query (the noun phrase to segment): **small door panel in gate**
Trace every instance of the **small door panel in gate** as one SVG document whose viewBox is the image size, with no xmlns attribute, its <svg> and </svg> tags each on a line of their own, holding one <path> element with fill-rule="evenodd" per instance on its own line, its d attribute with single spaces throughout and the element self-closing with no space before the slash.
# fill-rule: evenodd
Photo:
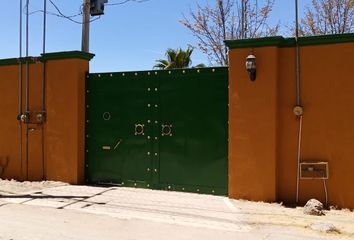
<svg viewBox="0 0 354 240">
<path fill-rule="evenodd" d="M 204 69 L 199 71 L 195 70 L 184 71 L 185 73 L 174 78 L 160 79 L 160 106 L 159 112 L 161 124 L 160 157 L 160 184 L 170 189 L 183 190 L 221 194 L 227 194 L 227 149 L 228 129 L 227 125 L 228 117 L 228 90 L 227 69 Z M 168 129 L 166 125 L 171 126 L 171 134 L 166 134 Z"/>
<path fill-rule="evenodd" d="M 150 182 L 151 174 L 151 160 L 148 153 L 151 151 L 151 145 L 148 138 L 151 128 L 147 123 L 149 112 L 148 104 L 149 100 L 146 91 L 146 79 L 137 77 L 124 76 L 117 74 L 90 74 L 87 83 L 87 135 L 87 150 L 86 161 L 87 167 L 86 174 L 89 181 L 94 182 L 104 182 L 140 184 Z"/>
</svg>

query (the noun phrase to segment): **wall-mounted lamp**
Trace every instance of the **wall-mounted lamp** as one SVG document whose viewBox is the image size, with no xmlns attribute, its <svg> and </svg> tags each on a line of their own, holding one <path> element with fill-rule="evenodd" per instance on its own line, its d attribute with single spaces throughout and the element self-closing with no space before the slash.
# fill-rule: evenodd
<svg viewBox="0 0 354 240">
<path fill-rule="evenodd" d="M 246 62 L 246 70 L 248 71 L 249 77 L 251 81 L 255 81 L 256 77 L 256 57 L 252 54 L 248 56 L 247 55 Z"/>
</svg>

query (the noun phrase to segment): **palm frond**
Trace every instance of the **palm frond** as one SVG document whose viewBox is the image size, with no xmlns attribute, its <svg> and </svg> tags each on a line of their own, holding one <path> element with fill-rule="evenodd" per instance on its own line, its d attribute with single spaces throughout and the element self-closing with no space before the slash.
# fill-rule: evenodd
<svg viewBox="0 0 354 240">
<path fill-rule="evenodd" d="M 192 64 L 192 62 L 191 57 L 194 50 L 194 48 L 189 46 L 186 50 L 181 49 L 181 48 L 177 49 L 167 48 L 165 56 L 166 54 L 167 59 L 160 59 L 156 61 L 157 63 L 154 67 L 154 68 L 163 69 L 168 69 L 185 68 L 189 68 Z M 203 64 L 200 64 L 196 66 L 199 67 L 207 67 Z"/>
</svg>

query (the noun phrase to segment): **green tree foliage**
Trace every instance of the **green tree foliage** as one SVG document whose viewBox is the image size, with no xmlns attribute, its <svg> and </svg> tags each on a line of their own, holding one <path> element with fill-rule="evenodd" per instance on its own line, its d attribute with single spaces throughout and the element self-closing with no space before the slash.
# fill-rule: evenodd
<svg viewBox="0 0 354 240">
<path fill-rule="evenodd" d="M 154 67 L 154 68 L 159 69 L 173 69 L 184 68 L 188 68 L 190 67 L 192 63 L 191 56 L 193 52 L 193 48 L 189 47 L 185 51 L 180 48 L 181 49 L 170 49 L 172 48 L 167 49 L 166 54 L 167 59 L 160 59 L 156 61 L 157 63 Z M 195 66 L 195 68 L 206 67 L 204 64 L 200 64 Z"/>
</svg>

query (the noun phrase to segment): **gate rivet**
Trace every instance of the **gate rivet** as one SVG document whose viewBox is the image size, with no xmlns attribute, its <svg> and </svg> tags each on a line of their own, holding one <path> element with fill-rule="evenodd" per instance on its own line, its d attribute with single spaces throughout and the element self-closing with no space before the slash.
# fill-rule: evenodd
<svg viewBox="0 0 354 240">
<path fill-rule="evenodd" d="M 98 75 L 99 79 L 101 76 L 99 73 Z"/>
<path fill-rule="evenodd" d="M 158 124 L 158 121 L 155 121 L 155 124 Z"/>
<path fill-rule="evenodd" d="M 148 71 L 148 75 L 151 75 L 150 71 L 149 73 Z"/>
<path fill-rule="evenodd" d="M 155 156 L 159 155 L 157 154 L 159 153 L 155 153 Z"/>
<path fill-rule="evenodd" d="M 168 186 L 168 189 L 171 189 L 171 186 Z"/>
<path fill-rule="evenodd" d="M 155 72 L 155 75 L 158 75 L 158 72 Z"/>
<path fill-rule="evenodd" d="M 137 183 L 134 183 L 134 186 L 137 186 Z"/>
<path fill-rule="evenodd" d="M 122 73 L 123 78 L 125 75 L 125 73 Z"/>
<path fill-rule="evenodd" d="M 150 170 L 150 168 L 147 168 L 148 173 Z"/>
<path fill-rule="evenodd" d="M 146 121 L 149 123 L 151 123 L 151 120 Z"/>
<path fill-rule="evenodd" d="M 86 150 L 87 154 L 89 151 L 90 150 Z"/>
<path fill-rule="evenodd" d="M 147 184 L 147 187 L 150 187 L 150 184 Z"/>
<path fill-rule="evenodd" d="M 151 104 L 146 105 L 149 107 L 151 107 Z"/>
<path fill-rule="evenodd" d="M 155 88 L 155 91 L 158 91 L 158 88 Z"/>
<path fill-rule="evenodd" d="M 89 93 L 91 91 L 88 90 L 85 92 Z"/>
<path fill-rule="evenodd" d="M 155 140 L 158 140 L 158 137 L 155 137 Z"/>
<path fill-rule="evenodd" d="M 135 73 L 135 76 L 139 75 L 137 74 L 139 73 Z"/>
<path fill-rule="evenodd" d="M 185 70 L 182 71 L 184 75 L 186 72 Z"/>
<path fill-rule="evenodd" d="M 147 151 L 147 155 L 150 155 L 152 153 L 148 152 Z"/>
<path fill-rule="evenodd" d="M 89 166 L 87 163 L 86 167 L 88 168 Z"/>
<path fill-rule="evenodd" d="M 171 74 L 171 71 L 167 72 L 170 74 Z"/>
<path fill-rule="evenodd" d="M 150 139 L 152 137 L 148 136 L 147 135 L 147 139 Z"/>
<path fill-rule="evenodd" d="M 184 189 L 186 188 L 182 188 L 182 191 L 186 190 Z"/>
<path fill-rule="evenodd" d="M 89 120 L 85 121 L 88 123 L 89 123 Z"/>
<path fill-rule="evenodd" d="M 89 108 L 91 106 L 88 105 L 85 107 Z"/>
<path fill-rule="evenodd" d="M 212 72 L 215 72 L 215 69 L 212 69 Z"/>
<path fill-rule="evenodd" d="M 197 72 L 200 73 L 200 70 L 198 68 Z"/>
<path fill-rule="evenodd" d="M 151 91 L 150 87 L 149 89 L 148 87 L 148 91 Z"/>
<path fill-rule="evenodd" d="M 157 172 L 157 169 L 154 169 L 155 172 Z"/>
<path fill-rule="evenodd" d="M 89 138 L 89 135 L 86 135 L 86 138 Z"/>
<path fill-rule="evenodd" d="M 155 108 L 158 108 L 158 106 L 159 105 L 155 104 Z"/>
<path fill-rule="evenodd" d="M 213 191 L 212 189 L 212 193 L 215 193 L 214 189 Z"/>
<path fill-rule="evenodd" d="M 197 189 L 197 192 L 199 192 L 199 189 Z"/>
<path fill-rule="evenodd" d="M 124 185 L 124 182 L 122 182 L 122 185 Z"/>
</svg>

